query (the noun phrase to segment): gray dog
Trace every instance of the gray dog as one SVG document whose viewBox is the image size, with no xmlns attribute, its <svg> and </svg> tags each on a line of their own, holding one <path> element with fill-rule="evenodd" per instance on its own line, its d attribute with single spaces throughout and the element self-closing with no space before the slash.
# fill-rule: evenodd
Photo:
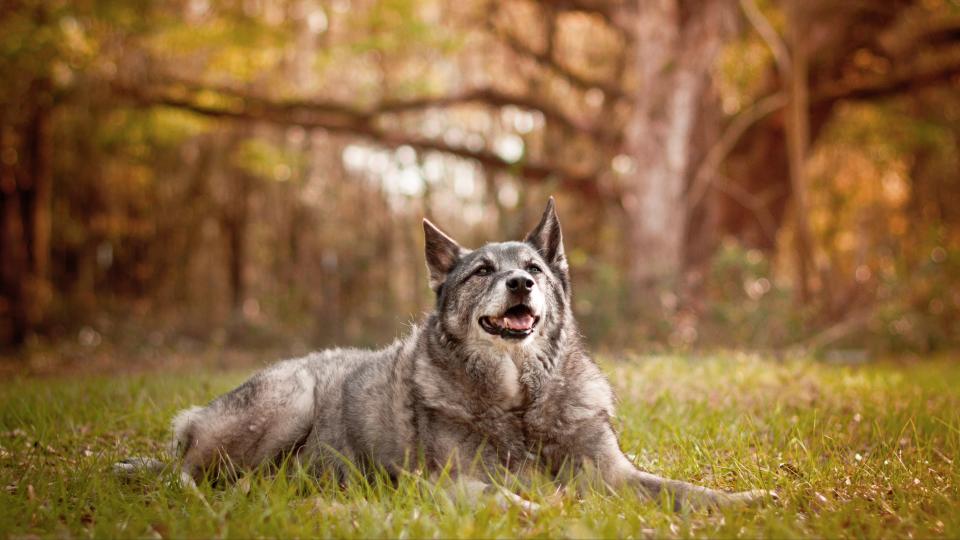
<svg viewBox="0 0 960 540">
<path fill-rule="evenodd" d="M 645 497 L 670 497 L 676 506 L 713 506 L 760 501 L 772 493 L 760 490 L 730 494 L 640 472 L 622 452 L 611 424 L 615 402 L 608 382 L 584 350 L 571 309 L 571 284 L 558 220 L 552 197 L 539 223 L 522 242 L 493 243 L 474 250 L 465 249 L 425 219 L 423 223 L 430 285 L 436 296 L 436 310 L 406 336 L 383 350 L 333 349 L 274 364 L 206 406 L 184 410 L 173 419 L 173 451 L 178 455 L 182 480 L 191 483 L 205 474 L 247 470 L 288 456 L 304 466 L 345 478 L 351 469 L 384 470 L 393 477 L 420 464 L 433 474 L 446 469 L 461 493 L 493 492 L 498 499 L 532 509 L 536 505 L 493 483 L 499 474 L 516 475 L 532 466 L 556 476 L 563 470 L 588 471 L 612 489 L 632 489 Z M 144 467 L 142 459 L 118 464 L 120 471 Z"/>
</svg>

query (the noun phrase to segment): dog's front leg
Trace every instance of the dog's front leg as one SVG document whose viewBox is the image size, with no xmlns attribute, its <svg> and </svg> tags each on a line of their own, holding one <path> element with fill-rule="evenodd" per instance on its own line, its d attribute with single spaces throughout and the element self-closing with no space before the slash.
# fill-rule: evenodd
<svg viewBox="0 0 960 540">
<path fill-rule="evenodd" d="M 541 508 L 539 504 L 524 498 L 505 487 L 486 481 L 474 476 L 463 474 L 454 474 L 444 487 L 447 494 L 456 500 L 474 502 L 482 495 L 492 494 L 500 507 L 504 509 L 515 506 L 527 512 L 535 512 Z"/>
<path fill-rule="evenodd" d="M 685 482 L 665 478 L 639 470 L 633 464 L 622 452 L 612 428 L 604 422 L 602 426 L 595 427 L 590 450 L 584 457 L 599 469 L 602 480 L 613 489 L 632 488 L 645 497 L 657 499 L 665 495 L 672 499 L 675 511 L 684 507 L 693 508 L 711 508 L 744 504 L 755 504 L 776 496 L 773 492 L 762 490 L 755 490 L 731 493 L 715 490 Z"/>
</svg>

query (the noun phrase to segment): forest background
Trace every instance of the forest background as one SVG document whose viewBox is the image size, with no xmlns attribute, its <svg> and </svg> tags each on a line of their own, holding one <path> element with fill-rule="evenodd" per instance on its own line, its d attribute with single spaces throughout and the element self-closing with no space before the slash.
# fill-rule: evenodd
<svg viewBox="0 0 960 540">
<path fill-rule="evenodd" d="M 954 0 L 703 0 L 436 1 L 432 0 L 2 0 L 0 8 L 0 337 L 8 361 L 42 370 L 120 357 L 133 363 L 210 351 L 271 349 L 290 355 L 326 345 L 383 345 L 433 306 L 423 263 L 420 219 L 427 216 L 467 246 L 519 236 L 534 223 L 550 194 L 557 198 L 573 277 L 576 313 L 590 344 L 604 350 L 718 349 L 813 350 L 846 362 L 886 354 L 924 354 L 956 348 L 960 335 L 960 5 Z"/>
</svg>

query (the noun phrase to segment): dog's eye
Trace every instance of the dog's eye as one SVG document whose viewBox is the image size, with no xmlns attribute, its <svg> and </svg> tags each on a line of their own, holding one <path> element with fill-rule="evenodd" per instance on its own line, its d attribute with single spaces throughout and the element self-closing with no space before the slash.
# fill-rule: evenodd
<svg viewBox="0 0 960 540">
<path fill-rule="evenodd" d="M 493 272 L 493 268 L 489 266 L 485 265 L 480 267 L 474 272 L 474 275 L 481 276 L 485 276 L 489 275 Z"/>
<path fill-rule="evenodd" d="M 531 274 L 536 274 L 542 272 L 541 268 L 537 265 L 535 264 L 531 264 L 526 267 L 526 271 Z"/>
</svg>

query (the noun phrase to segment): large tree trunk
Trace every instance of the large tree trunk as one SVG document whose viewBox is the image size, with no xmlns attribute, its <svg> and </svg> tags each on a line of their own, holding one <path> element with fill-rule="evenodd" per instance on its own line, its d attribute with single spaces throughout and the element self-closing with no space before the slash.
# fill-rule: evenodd
<svg viewBox="0 0 960 540">
<path fill-rule="evenodd" d="M 51 295 L 48 271 L 50 247 L 52 179 L 52 132 L 52 101 L 49 84 L 45 79 L 37 79 L 31 87 L 30 95 L 18 105 L 3 107 L 0 111 L 0 262 L 0 316 L 8 321 L 4 328 L 0 328 L 0 339 L 14 345 L 22 344 L 30 331 L 43 324 Z"/>
<path fill-rule="evenodd" d="M 15 128 L 4 121 L 0 135 L 0 178 L 0 240 L 0 314 L 7 321 L 2 329 L 4 340 L 16 345 L 21 344 L 25 338 L 28 327 L 28 323 L 25 311 L 25 279 L 27 275 L 27 247 L 20 193 L 16 172 L 16 151 L 20 146 Z"/>
<path fill-rule="evenodd" d="M 684 195 L 690 177 L 696 166 L 695 156 L 703 155 L 704 140 L 696 137 L 705 119 L 701 113 L 704 96 L 711 88 L 711 68 L 733 26 L 734 5 L 726 0 L 687 1 L 677 0 L 640 0 L 638 4 L 635 63 L 640 85 L 631 121 L 625 133 L 625 150 L 634 160 L 637 177 L 630 185 L 624 199 L 630 222 L 628 236 L 634 261 L 629 278 L 641 296 L 653 286 L 677 275 L 683 264 L 685 231 L 688 219 Z"/>
</svg>

